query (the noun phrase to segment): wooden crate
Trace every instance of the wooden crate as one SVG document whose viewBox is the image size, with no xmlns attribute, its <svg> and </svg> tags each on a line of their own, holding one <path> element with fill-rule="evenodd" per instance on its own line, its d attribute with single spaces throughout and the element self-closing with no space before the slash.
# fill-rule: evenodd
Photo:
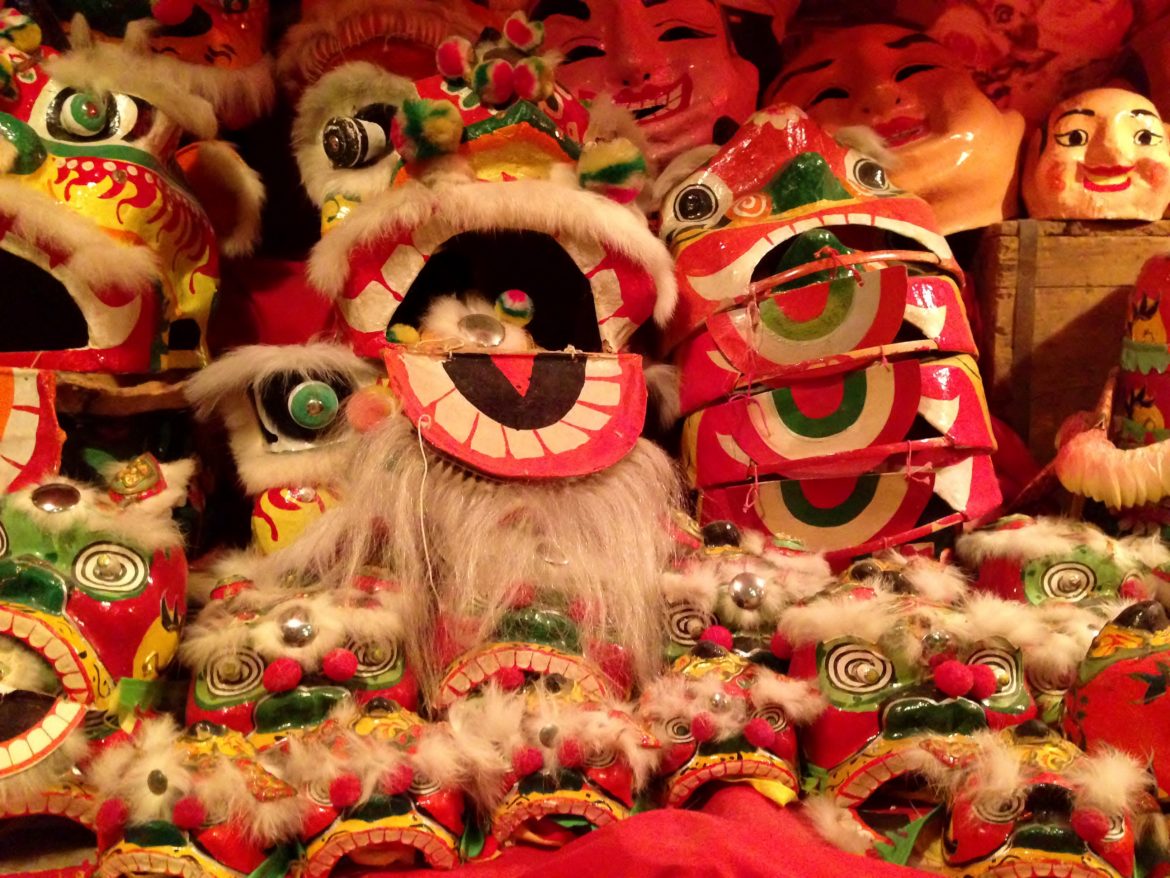
<svg viewBox="0 0 1170 878">
<path fill-rule="evenodd" d="M 1093 407 L 1109 369 L 1117 364 L 1125 325 L 1127 300 L 1138 272 L 1148 257 L 1170 251 L 1170 220 L 1151 223 L 1016 220 L 987 227 L 979 246 L 974 273 L 982 315 L 982 368 L 991 411 L 1016 429 L 1042 464 L 1053 458 L 1055 433 L 1068 414 Z"/>
</svg>

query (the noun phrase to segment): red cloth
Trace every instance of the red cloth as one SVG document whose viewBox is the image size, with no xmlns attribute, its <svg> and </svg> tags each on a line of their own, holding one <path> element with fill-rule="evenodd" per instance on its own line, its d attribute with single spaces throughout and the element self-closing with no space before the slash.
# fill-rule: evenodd
<svg viewBox="0 0 1170 878">
<path fill-rule="evenodd" d="M 234 260 L 225 260 L 222 266 L 223 279 L 209 329 L 209 343 L 216 354 L 235 347 L 256 343 L 286 345 L 303 343 L 328 332 L 332 304 L 308 286 L 304 262 L 257 258 Z"/>
<path fill-rule="evenodd" d="M 826 844 L 804 820 L 800 808 L 779 808 L 748 787 L 732 785 L 717 791 L 702 811 L 669 809 L 643 813 L 596 831 L 557 851 L 548 851 L 522 846 L 508 849 L 497 859 L 481 864 L 463 866 L 450 874 L 472 878 L 577 878 L 590 875 L 633 876 L 640 878 L 842 878 L 923 878 L 930 874 L 844 853 Z M 363 878 L 435 878 L 437 873 L 418 870 L 406 872 L 366 872 Z"/>
</svg>

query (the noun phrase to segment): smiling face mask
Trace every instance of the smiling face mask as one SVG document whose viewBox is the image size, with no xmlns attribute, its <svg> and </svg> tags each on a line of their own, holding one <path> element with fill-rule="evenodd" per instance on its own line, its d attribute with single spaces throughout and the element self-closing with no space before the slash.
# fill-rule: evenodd
<svg viewBox="0 0 1170 878">
<path fill-rule="evenodd" d="M 686 149 L 714 140 L 714 130 L 722 125 L 735 129 L 755 108 L 758 73 L 752 65 L 734 53 L 722 11 L 713 0 L 668 0 L 656 3 L 634 3 L 617 0 L 540 0 L 533 9 L 533 18 L 545 22 L 548 47 L 564 55 L 557 74 L 561 83 L 586 100 L 604 92 L 634 114 L 650 143 L 650 156 L 663 163 Z"/>
<path fill-rule="evenodd" d="M 1002 113 L 955 62 L 951 53 L 922 33 L 890 25 L 867 25 L 827 33 L 817 38 L 791 60 L 773 86 L 769 97 L 795 103 L 832 134 L 844 128 L 869 128 L 889 153 L 888 167 L 896 184 L 930 202 L 944 234 L 979 227 L 1014 215 L 1016 158 L 1025 123 L 1016 111 Z"/>
<path fill-rule="evenodd" d="M 1032 138 L 1024 171 L 1023 194 L 1029 213 L 1037 219 L 1137 219 L 1150 221 L 1160 219 L 1170 203 L 1170 155 L 1164 126 L 1154 105 L 1143 96 L 1121 89 L 1094 89 L 1060 102 L 1051 112 L 1046 126 Z"/>
</svg>

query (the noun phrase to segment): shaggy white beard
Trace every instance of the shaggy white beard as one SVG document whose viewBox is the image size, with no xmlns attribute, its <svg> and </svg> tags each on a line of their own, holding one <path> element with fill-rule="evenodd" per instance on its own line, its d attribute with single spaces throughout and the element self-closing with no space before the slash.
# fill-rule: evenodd
<svg viewBox="0 0 1170 878">
<path fill-rule="evenodd" d="M 637 679 L 653 674 L 661 651 L 660 576 L 672 549 L 671 516 L 681 503 L 680 483 L 672 462 L 659 447 L 640 439 L 630 454 L 609 469 L 584 478 L 533 482 L 494 481 L 474 474 L 426 448 L 407 419 L 393 416 L 366 437 L 351 469 L 346 502 L 312 526 L 291 547 L 265 561 L 274 576 L 298 572 L 329 582 L 341 582 L 369 565 L 382 568 L 418 599 L 403 627 L 422 634 L 407 650 L 425 682 L 433 684 L 442 671 L 433 633 L 436 613 L 477 620 L 469 635 L 475 643 L 485 642 L 520 585 L 554 592 L 591 610 L 582 627 L 582 643 L 604 638 L 628 649 Z M 549 564 L 550 549 L 565 564 Z"/>
</svg>

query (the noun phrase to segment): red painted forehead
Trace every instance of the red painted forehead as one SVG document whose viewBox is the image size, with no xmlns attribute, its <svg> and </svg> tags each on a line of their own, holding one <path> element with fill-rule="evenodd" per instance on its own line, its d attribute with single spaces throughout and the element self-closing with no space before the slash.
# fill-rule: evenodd
<svg viewBox="0 0 1170 878">
<path fill-rule="evenodd" d="M 14 101 L 0 96 L 0 109 L 25 122 L 31 119 L 34 106 L 49 80 L 42 63 L 60 54 L 49 47 L 41 47 L 39 60 L 15 50 L 3 51 L 13 65 L 17 88 L 17 96 Z"/>
<path fill-rule="evenodd" d="M 733 139 L 724 145 L 706 165 L 706 170 L 715 174 L 727 185 L 735 196 L 758 192 L 791 160 L 802 153 L 812 152 L 820 154 L 839 178 L 844 176 L 844 163 L 847 150 L 801 110 L 792 105 L 778 104 L 757 113 L 739 129 Z"/>
</svg>

